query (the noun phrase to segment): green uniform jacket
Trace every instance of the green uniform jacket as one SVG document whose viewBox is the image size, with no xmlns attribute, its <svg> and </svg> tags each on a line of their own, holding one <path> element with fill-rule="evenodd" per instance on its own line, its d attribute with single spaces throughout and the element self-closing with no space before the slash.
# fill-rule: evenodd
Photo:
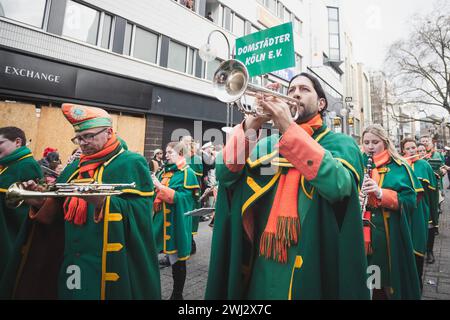
<svg viewBox="0 0 450 320">
<path fill-rule="evenodd" d="M 162 251 L 167 254 L 177 254 L 179 260 L 187 260 L 191 254 L 192 226 L 192 216 L 185 216 L 186 212 L 195 210 L 199 193 L 199 187 L 197 178 L 193 170 L 187 165 L 180 170 L 174 165 L 167 165 L 162 172 L 173 172 L 173 175 L 170 179 L 168 187 L 175 191 L 174 202 L 173 204 L 163 202 L 161 210 L 155 213 L 153 218 L 158 252 Z"/>
<path fill-rule="evenodd" d="M 206 299 L 369 299 L 369 293 L 366 283 L 367 263 L 364 250 L 361 212 L 358 196 L 359 185 L 363 170 L 361 153 L 352 139 L 344 135 L 332 133 L 324 126 L 315 132 L 313 136 L 326 151 L 316 178 L 310 181 L 301 178 L 299 187 L 298 210 L 300 221 L 300 231 L 298 244 L 288 249 L 288 262 L 284 264 L 259 256 L 259 240 L 266 224 L 280 175 L 292 164 L 281 158 L 274 148 L 280 137 L 274 135 L 259 141 L 241 172 L 233 173 L 223 164 L 222 153 L 216 161 L 216 172 L 219 183 L 212 248 L 206 294 Z M 254 236 L 244 230 L 242 218 L 246 215 L 253 215 Z M 260 170 L 265 171 L 263 176 Z"/>
<path fill-rule="evenodd" d="M 189 165 L 189 166 L 196 176 L 198 181 L 198 184 L 201 189 L 202 185 L 203 169 L 203 165 L 202 158 L 197 155 L 193 155 L 192 157 L 186 159 L 186 164 Z M 200 220 L 200 216 L 195 216 L 197 217 L 192 217 L 192 233 L 193 235 L 197 234 Z M 200 208 L 201 204 L 196 202 L 195 207 L 196 208 Z"/>
<path fill-rule="evenodd" d="M 417 197 L 416 188 L 421 188 L 420 184 L 408 165 L 402 161 L 396 161 L 392 159 L 386 166 L 379 168 L 380 180 L 379 187 L 396 191 L 398 196 L 399 210 L 393 211 L 386 208 L 368 208 L 372 213 L 372 223 L 376 226 L 371 231 L 372 246 L 373 252 L 368 258 L 368 265 L 380 266 L 381 276 L 381 287 L 386 289 L 390 299 L 420 299 L 420 288 L 417 270 L 415 262 L 414 251 L 410 227 L 409 223 L 416 212 L 417 202 Z M 365 162 L 368 158 L 364 156 Z"/>
<path fill-rule="evenodd" d="M 119 154 L 103 164 L 95 172 L 94 179 L 99 183 L 136 183 L 136 188 L 123 189 L 124 193 L 118 196 L 108 196 L 102 209 L 103 219 L 97 224 L 94 220 L 94 208 L 89 204 L 86 223 L 82 227 L 66 221 L 60 224 L 64 229 L 64 248 L 59 270 L 57 285 L 59 299 L 161 299 L 160 276 L 152 225 L 153 185 L 145 159 L 138 154 L 123 150 Z M 27 277 L 27 272 L 21 273 L 22 270 L 32 270 L 34 265 L 26 260 L 33 257 L 33 241 L 26 241 L 33 235 L 25 232 L 23 242 L 31 243 L 30 254 L 18 259 L 16 265 L 11 267 L 12 281 L 1 285 L 1 294 L 12 297 L 16 278 L 20 284 L 20 277 Z M 78 182 L 78 160 L 66 167 L 57 182 Z M 42 265 L 42 257 L 37 257 L 36 261 Z"/>
<path fill-rule="evenodd" d="M 5 194 L 8 188 L 14 183 L 37 179 L 42 177 L 40 165 L 36 162 L 30 150 L 26 147 L 21 147 L 8 156 L 0 160 L 3 169 L 0 169 L 0 280 L 13 251 L 13 246 L 22 225 L 25 220 L 29 210 L 29 206 L 23 205 L 15 209 L 8 208 L 5 203 Z"/>
<path fill-rule="evenodd" d="M 418 160 L 411 165 L 412 169 L 422 185 L 424 192 L 418 204 L 417 210 L 420 214 L 411 221 L 412 238 L 416 256 L 417 255 L 424 256 L 426 250 L 429 224 L 433 225 L 433 222 L 436 221 L 438 214 L 438 185 L 436 177 L 429 163 L 424 160 Z"/>
</svg>

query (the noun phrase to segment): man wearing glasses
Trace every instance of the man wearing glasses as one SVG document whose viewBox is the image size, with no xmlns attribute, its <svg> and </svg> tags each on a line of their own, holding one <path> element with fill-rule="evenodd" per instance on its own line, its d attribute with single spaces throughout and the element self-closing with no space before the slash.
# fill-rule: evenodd
<svg viewBox="0 0 450 320">
<path fill-rule="evenodd" d="M 81 148 L 82 153 L 80 158 L 69 164 L 61 174 L 57 182 L 120 184 L 136 183 L 136 187 L 123 189 L 121 195 L 107 196 L 52 198 L 35 198 L 26 201 L 32 208 L 29 215 L 36 225 L 64 229 L 58 254 L 52 253 L 53 259 L 42 260 L 42 248 L 46 249 L 55 248 L 55 244 L 45 243 L 45 235 L 30 231 L 28 238 L 23 240 L 30 246 L 24 255 L 17 260 L 16 276 L 11 276 L 10 286 L 2 286 L 10 289 L 7 294 L 13 298 L 105 299 L 160 299 L 160 276 L 151 221 L 152 216 L 151 211 L 154 195 L 152 181 L 145 158 L 126 149 L 125 143 L 116 136 L 112 128 L 112 120 L 109 114 L 103 109 L 63 103 L 62 111 L 67 120 L 74 126 L 75 136 L 70 140 Z M 34 181 L 29 181 L 23 187 L 34 191 L 39 188 Z M 57 272 L 52 274 L 48 271 L 56 268 Z"/>
</svg>

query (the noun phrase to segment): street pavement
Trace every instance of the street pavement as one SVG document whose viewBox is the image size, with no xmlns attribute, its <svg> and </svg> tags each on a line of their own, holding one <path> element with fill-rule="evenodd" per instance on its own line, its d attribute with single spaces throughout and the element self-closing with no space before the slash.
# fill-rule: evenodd
<svg viewBox="0 0 450 320">
<path fill-rule="evenodd" d="M 439 221 L 439 234 L 435 239 L 434 249 L 435 263 L 430 265 L 425 264 L 423 280 L 424 282 L 422 299 L 427 300 L 450 300 L 450 194 L 450 190 L 445 189 L 446 198 L 444 202 L 444 209 Z M 209 265 L 210 251 L 210 247 L 212 236 L 212 228 L 208 226 L 209 221 L 204 222 L 200 222 L 198 235 L 194 236 L 197 246 L 197 253 L 190 258 L 187 262 L 187 278 L 183 295 L 186 300 L 203 300 L 206 286 Z M 172 291 L 172 275 L 170 267 L 161 269 L 161 280 L 162 298 L 165 300 L 169 299 Z M 448 186 L 448 181 L 445 176 L 445 188 Z"/>
</svg>

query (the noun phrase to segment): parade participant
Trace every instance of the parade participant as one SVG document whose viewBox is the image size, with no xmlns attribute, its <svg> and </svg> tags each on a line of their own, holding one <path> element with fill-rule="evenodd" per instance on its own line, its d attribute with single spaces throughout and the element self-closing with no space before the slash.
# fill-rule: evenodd
<svg viewBox="0 0 450 320">
<path fill-rule="evenodd" d="M 424 191 L 423 196 L 421 196 L 414 215 L 410 217 L 410 225 L 416 263 L 421 288 L 423 288 L 423 283 L 422 279 L 423 271 L 424 258 L 427 251 L 427 241 L 429 225 L 432 227 L 431 218 L 437 216 L 438 196 L 438 190 L 436 177 L 431 167 L 428 162 L 420 158 L 420 156 L 417 152 L 417 145 L 415 140 L 411 138 L 406 138 L 401 143 L 401 149 L 405 158 L 419 180 Z"/>
<path fill-rule="evenodd" d="M 425 189 L 425 196 L 429 199 L 428 203 L 430 204 L 428 227 L 427 245 L 426 256 L 426 264 L 432 264 L 435 262 L 434 253 L 434 242 L 438 223 L 439 213 L 439 192 L 437 188 L 434 192 L 427 192 L 427 189 Z M 417 145 L 418 153 L 421 159 L 426 159 L 427 155 L 426 146 L 420 143 Z M 435 174 L 433 175 L 437 186 L 437 179 Z M 430 184 L 432 185 L 432 180 L 430 180 Z"/>
<path fill-rule="evenodd" d="M 156 174 L 160 172 L 163 168 L 164 164 L 163 159 L 163 151 L 160 149 L 155 149 L 154 152 L 154 154 L 152 158 L 149 163 L 150 171 Z"/>
<path fill-rule="evenodd" d="M 193 170 L 186 164 L 186 160 L 183 156 L 183 142 L 170 142 L 166 148 L 166 155 L 167 163 L 160 175 L 158 179 L 154 178 L 154 183 L 157 194 L 154 204 L 154 216 L 153 218 L 158 250 L 168 255 L 170 263 L 172 267 L 173 283 L 173 290 L 170 300 L 183 300 L 182 294 L 186 277 L 186 260 L 188 260 L 191 254 L 191 245 L 192 217 L 184 214 L 195 209 L 200 189 L 197 178 Z"/>
<path fill-rule="evenodd" d="M 368 254 L 368 264 L 378 266 L 381 272 L 381 289 L 374 289 L 373 299 L 420 299 L 420 288 L 418 274 L 416 266 L 409 222 L 414 213 L 417 203 L 417 191 L 421 191 L 420 183 L 411 171 L 410 167 L 402 159 L 395 149 L 386 132 L 381 126 L 376 124 L 366 128 L 362 135 L 364 152 L 373 154 L 375 167 L 372 171 L 372 177 L 364 179 L 361 196 L 368 195 L 368 210 L 372 213 L 371 220 L 374 226 L 371 230 L 371 250 Z"/>
<path fill-rule="evenodd" d="M 216 162 L 216 175 L 219 185 L 206 296 L 209 299 L 369 299 L 369 291 L 366 283 L 367 262 L 365 257 L 358 189 L 363 172 L 361 152 L 352 138 L 331 132 L 321 118 L 327 107 L 326 96 L 318 80 L 310 74 L 302 73 L 291 79 L 288 95 L 298 101 L 299 116 L 296 124 L 291 114 L 290 106 L 280 99 L 268 97 L 255 101 L 269 116 L 251 116 L 235 128 L 222 153 L 218 155 Z M 282 135 L 274 134 L 257 142 L 257 132 L 269 118 Z"/>
<path fill-rule="evenodd" d="M 433 228 L 435 235 L 439 234 L 439 227 L 438 223 L 439 221 L 439 217 L 442 212 L 442 202 L 443 204 L 445 194 L 444 193 L 443 178 L 447 173 L 447 168 L 445 165 L 445 159 L 443 155 L 435 149 L 434 141 L 428 136 L 424 136 L 420 138 L 420 142 L 426 146 L 427 152 L 425 159 L 429 162 L 433 169 L 435 173 L 438 180 L 439 192 L 439 197 L 438 216 L 435 227 Z"/>
<path fill-rule="evenodd" d="M 33 157 L 32 153 L 26 146 L 26 140 L 25 133 L 20 129 L 16 127 L 2 127 L 0 130 L 0 279 L 12 253 L 14 243 L 28 212 L 29 207 L 25 205 L 17 208 L 10 208 L 6 206 L 5 199 L 5 194 L 8 188 L 14 183 L 33 179 L 37 179 L 42 177 L 40 166 Z"/>
<path fill-rule="evenodd" d="M 199 185 L 202 191 L 204 188 L 202 179 L 203 177 L 203 162 L 201 157 L 197 154 L 198 148 L 197 144 L 191 136 L 184 136 L 181 140 L 187 148 L 187 152 L 185 156 L 187 165 L 192 169 L 197 177 Z M 191 254 L 196 254 L 196 243 L 194 237 L 198 232 L 199 223 L 201 218 L 197 216 L 192 218 L 192 247 Z M 196 206 L 196 208 L 200 208 L 201 204 L 199 202 Z"/>
<path fill-rule="evenodd" d="M 28 239 L 24 239 L 27 249 L 18 261 L 15 271 L 16 276 L 11 276 L 9 287 L 2 284 L 2 288 L 10 290 L 8 294 L 14 298 L 41 298 L 42 291 L 46 298 L 56 297 L 63 299 L 160 299 L 160 278 L 152 225 L 151 215 L 153 195 L 153 186 L 146 161 L 141 155 L 127 151 L 112 130 L 112 117 L 103 109 L 71 104 L 62 104 L 62 111 L 67 120 L 73 125 L 76 136 L 70 140 L 81 147 L 82 155 L 65 168 L 57 182 L 70 182 L 108 184 L 124 184 L 135 183 L 135 187 L 122 188 L 123 194 L 107 196 L 52 198 L 34 198 L 26 201 L 32 206 L 29 216 L 41 228 L 28 233 Z M 52 239 L 52 243 L 43 243 L 49 233 L 49 228 L 56 223 L 63 229 L 61 240 Z M 41 254 L 59 250 L 59 257 L 55 252 L 51 263 Z M 28 189 L 37 190 L 38 186 L 31 181 L 23 185 Z"/>
</svg>

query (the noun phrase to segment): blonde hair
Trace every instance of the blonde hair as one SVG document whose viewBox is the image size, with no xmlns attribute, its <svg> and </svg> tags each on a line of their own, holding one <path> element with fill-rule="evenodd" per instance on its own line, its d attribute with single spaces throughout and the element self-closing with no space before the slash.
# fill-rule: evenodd
<svg viewBox="0 0 450 320">
<path fill-rule="evenodd" d="M 399 154 L 391 140 L 390 140 L 388 135 L 386 131 L 381 125 L 377 124 L 372 124 L 374 125 L 367 126 L 362 135 L 362 139 L 364 139 L 365 134 L 370 133 L 375 135 L 381 139 L 383 141 L 384 145 L 391 157 L 397 160 L 401 160 L 402 158 L 400 154 Z"/>
</svg>

